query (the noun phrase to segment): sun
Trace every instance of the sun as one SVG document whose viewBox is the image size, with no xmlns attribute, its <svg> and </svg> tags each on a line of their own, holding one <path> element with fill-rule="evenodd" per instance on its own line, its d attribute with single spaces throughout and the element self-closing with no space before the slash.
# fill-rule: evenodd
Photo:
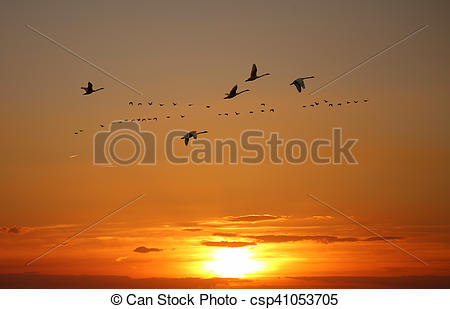
<svg viewBox="0 0 450 309">
<path fill-rule="evenodd" d="M 205 270 L 209 273 L 213 273 L 217 276 L 229 278 L 238 278 L 250 275 L 262 269 L 264 265 L 264 263 L 253 258 L 253 253 L 247 248 L 221 248 L 216 250 L 212 253 L 213 259 L 205 262 Z"/>
</svg>

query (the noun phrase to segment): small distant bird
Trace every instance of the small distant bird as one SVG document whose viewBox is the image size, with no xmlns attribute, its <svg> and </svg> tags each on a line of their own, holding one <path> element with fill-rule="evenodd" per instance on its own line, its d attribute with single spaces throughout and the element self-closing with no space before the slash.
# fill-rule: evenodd
<svg viewBox="0 0 450 309">
<path fill-rule="evenodd" d="M 336 105 L 340 106 L 343 104 L 339 103 Z"/>
<path fill-rule="evenodd" d="M 370 101 L 367 99 L 362 100 L 365 102 L 366 102 Z"/>
<path fill-rule="evenodd" d="M 334 106 L 332 105 L 334 104 L 329 104 L 330 107 Z"/>
<path fill-rule="evenodd" d="M 348 104 L 352 103 L 350 101 L 346 101 L 347 105 Z"/>
<path fill-rule="evenodd" d="M 136 105 L 141 106 L 142 106 L 142 103 L 139 103 Z"/>
<path fill-rule="evenodd" d="M 188 104 L 189 107 L 193 106 L 192 102 L 191 104 Z"/>
<path fill-rule="evenodd" d="M 142 120 L 142 122 L 146 121 L 146 118 L 142 118 L 141 122 Z"/>
<path fill-rule="evenodd" d="M 219 113 L 218 112 L 218 116 L 221 116 L 223 114 Z"/>
<path fill-rule="evenodd" d="M 75 135 L 79 134 L 77 133 L 79 132 L 74 132 Z"/>
<path fill-rule="evenodd" d="M 258 76 L 257 73 L 257 66 L 254 64 L 253 64 L 250 76 L 247 80 L 245 80 L 246 82 L 253 81 L 264 76 L 270 75 L 270 73 L 265 73 L 261 75 Z"/>
<path fill-rule="evenodd" d="M 314 78 L 314 76 L 311 76 L 307 77 L 302 77 L 298 78 L 291 83 L 290 85 L 295 85 L 299 93 L 301 93 L 302 89 L 305 89 L 305 85 L 304 81 L 305 79 L 309 79 Z"/>
<path fill-rule="evenodd" d="M 160 108 L 161 107 L 165 105 L 162 103 L 159 104 Z"/>
<path fill-rule="evenodd" d="M 182 118 L 186 117 L 184 115 L 180 115 L 181 119 Z"/>
<path fill-rule="evenodd" d="M 99 88 L 94 90 L 93 88 L 93 84 L 90 82 L 88 82 L 88 86 L 86 87 L 80 87 L 86 92 L 82 95 L 88 95 L 93 93 L 104 89 L 105 88 Z"/>
<path fill-rule="evenodd" d="M 187 146 L 189 142 L 190 138 L 192 138 L 197 139 L 197 136 L 200 134 L 208 133 L 208 131 L 203 131 L 199 132 L 195 131 L 191 131 L 187 133 L 180 139 L 184 139 L 185 145 Z"/>
<path fill-rule="evenodd" d="M 319 102 L 315 102 L 314 101 L 315 105 L 319 105 Z"/>
<path fill-rule="evenodd" d="M 229 116 L 229 114 L 228 113 L 224 113 L 225 116 Z"/>
<path fill-rule="evenodd" d="M 210 108 L 212 106 L 208 105 L 207 104 L 206 108 Z"/>
<path fill-rule="evenodd" d="M 316 106 L 314 104 L 310 104 L 311 108 L 312 107 Z"/>
<path fill-rule="evenodd" d="M 249 111 L 250 115 L 251 114 L 255 113 L 253 111 Z"/>
<path fill-rule="evenodd" d="M 137 118 L 138 123 L 140 121 L 142 120 L 139 118 Z"/>
<path fill-rule="evenodd" d="M 104 125 L 102 124 L 99 125 L 101 126 L 99 127 L 104 128 Z"/>
<path fill-rule="evenodd" d="M 265 106 L 265 103 L 261 103 L 261 106 Z"/>
<path fill-rule="evenodd" d="M 271 110 L 270 108 L 270 112 L 274 112 L 274 111 L 273 107 Z"/>
<path fill-rule="evenodd" d="M 82 133 L 85 131 L 82 129 L 80 129 L 79 132 Z"/>
<path fill-rule="evenodd" d="M 148 102 L 148 105 L 151 106 L 152 104 L 152 102 Z"/>
<path fill-rule="evenodd" d="M 328 103 L 328 100 L 324 100 L 325 103 Z"/>
<path fill-rule="evenodd" d="M 174 102 L 172 103 L 174 107 L 175 106 L 178 105 Z"/>
<path fill-rule="evenodd" d="M 240 113 L 239 112 L 235 112 L 235 115 L 239 115 Z"/>
<path fill-rule="evenodd" d="M 261 112 L 264 112 L 266 110 L 261 110 Z"/>
<path fill-rule="evenodd" d="M 133 102 L 131 102 L 127 103 L 131 106 L 133 106 Z"/>
<path fill-rule="evenodd" d="M 359 103 L 357 102 L 359 101 L 354 101 L 355 104 Z"/>
<path fill-rule="evenodd" d="M 238 86 L 236 84 L 230 91 L 229 93 L 225 93 L 226 97 L 223 98 L 225 99 L 229 99 L 233 98 L 238 95 L 251 90 L 248 89 L 238 92 L 237 91 Z"/>
<path fill-rule="evenodd" d="M 306 108 L 306 105 L 301 106 L 304 108 Z"/>
<path fill-rule="evenodd" d="M 155 117 L 152 119 L 157 121 L 158 119 L 159 118 Z"/>
<path fill-rule="evenodd" d="M 167 119 L 171 118 L 169 117 L 171 116 L 166 116 Z"/>
</svg>

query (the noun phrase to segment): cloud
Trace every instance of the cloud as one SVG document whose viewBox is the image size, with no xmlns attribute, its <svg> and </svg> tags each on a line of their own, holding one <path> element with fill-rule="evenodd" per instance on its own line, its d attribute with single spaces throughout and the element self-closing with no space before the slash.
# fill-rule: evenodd
<svg viewBox="0 0 450 309">
<path fill-rule="evenodd" d="M 222 247 L 235 248 L 249 246 L 254 246 L 258 244 L 254 242 L 243 242 L 235 241 L 237 242 L 221 241 L 217 242 L 211 241 L 204 241 L 203 240 L 202 245 L 206 246 L 217 247 Z"/>
<path fill-rule="evenodd" d="M 114 260 L 117 262 L 120 262 L 125 260 L 129 258 L 127 257 L 118 257 Z"/>
<path fill-rule="evenodd" d="M 141 246 L 134 249 L 134 252 L 141 253 L 158 252 L 163 251 L 163 249 L 155 248 L 148 248 L 144 246 Z"/>
<path fill-rule="evenodd" d="M 203 230 L 204 229 L 196 228 L 186 228 L 181 231 L 194 232 L 198 232 Z"/>
<path fill-rule="evenodd" d="M 285 217 L 278 216 L 267 214 L 260 215 L 256 214 L 255 214 L 250 215 L 238 216 L 233 216 L 225 217 L 225 220 L 233 222 L 253 222 L 271 220 L 275 220 L 284 219 Z"/>
<path fill-rule="evenodd" d="M 348 242 L 371 241 L 377 241 L 387 239 L 402 239 L 402 237 L 383 237 L 385 238 L 377 237 L 373 237 L 362 239 L 351 237 L 341 237 L 322 235 L 311 236 L 295 235 L 246 235 L 242 237 L 254 239 L 260 242 L 267 243 L 281 243 L 286 242 L 309 241 L 313 241 L 325 244 L 343 242 Z"/>
<path fill-rule="evenodd" d="M 10 227 L 2 227 L 0 228 L 0 232 L 4 233 L 17 234 L 22 234 L 27 232 L 31 230 L 31 228 L 26 227 L 12 226 Z"/>
<path fill-rule="evenodd" d="M 211 234 L 214 236 L 231 237 L 235 237 L 239 235 L 236 233 L 219 232 L 218 232 Z"/>
</svg>

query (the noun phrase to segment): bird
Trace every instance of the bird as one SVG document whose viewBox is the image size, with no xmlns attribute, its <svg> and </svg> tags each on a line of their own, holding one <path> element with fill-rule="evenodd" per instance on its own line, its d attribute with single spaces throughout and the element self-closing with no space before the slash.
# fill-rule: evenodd
<svg viewBox="0 0 450 309">
<path fill-rule="evenodd" d="M 234 114 L 238 116 L 240 113 L 238 112 L 234 112 L 236 113 Z"/>
<path fill-rule="evenodd" d="M 347 105 L 348 104 L 352 103 L 350 101 L 346 101 Z"/>
<path fill-rule="evenodd" d="M 142 120 L 139 118 L 137 118 L 138 123 L 140 121 Z"/>
<path fill-rule="evenodd" d="M 367 99 L 362 100 L 365 102 L 366 102 L 370 101 Z"/>
<path fill-rule="evenodd" d="M 142 122 L 146 121 L 146 118 L 142 118 L 141 120 Z"/>
<path fill-rule="evenodd" d="M 340 106 L 343 104 L 339 103 L 336 105 Z"/>
<path fill-rule="evenodd" d="M 252 67 L 250 76 L 245 82 L 253 81 L 264 76 L 270 75 L 270 73 L 265 73 L 263 74 L 258 76 L 257 73 L 257 69 L 256 64 L 253 64 Z"/>
<path fill-rule="evenodd" d="M 221 116 L 223 114 L 219 113 L 218 112 L 218 116 Z"/>
<path fill-rule="evenodd" d="M 203 131 L 199 132 L 195 131 L 191 131 L 187 133 L 180 139 L 184 139 L 185 145 L 187 146 L 191 137 L 194 137 L 192 138 L 197 139 L 197 136 L 200 134 L 208 133 L 208 131 Z"/>
<path fill-rule="evenodd" d="M 274 111 L 273 107 L 271 110 L 270 108 L 270 112 L 274 112 Z"/>
<path fill-rule="evenodd" d="M 178 105 L 174 102 L 172 103 L 174 107 L 175 106 Z"/>
<path fill-rule="evenodd" d="M 253 111 L 249 111 L 250 115 L 251 114 L 255 113 Z"/>
<path fill-rule="evenodd" d="M 99 125 L 101 126 L 99 127 L 104 128 L 104 125 L 102 124 Z"/>
<path fill-rule="evenodd" d="M 150 116 L 149 118 L 146 119 L 149 121 L 151 121 L 152 120 Z"/>
<path fill-rule="evenodd" d="M 261 106 L 265 106 L 265 103 L 261 103 Z"/>
<path fill-rule="evenodd" d="M 136 105 L 141 106 L 142 106 L 142 103 L 139 103 Z"/>
<path fill-rule="evenodd" d="M 328 103 L 328 100 L 324 100 L 325 103 Z"/>
<path fill-rule="evenodd" d="M 188 104 L 189 107 L 193 106 L 192 102 L 191 104 Z"/>
<path fill-rule="evenodd" d="M 207 104 L 206 108 L 210 108 L 212 106 L 208 105 Z"/>
<path fill-rule="evenodd" d="M 314 104 L 310 104 L 311 108 L 312 107 L 316 106 Z"/>
<path fill-rule="evenodd" d="M 152 119 L 157 121 L 158 119 L 159 118 L 155 117 Z"/>
<path fill-rule="evenodd" d="M 306 108 L 306 105 L 303 105 L 303 108 Z"/>
<path fill-rule="evenodd" d="M 161 108 L 163 106 L 165 105 L 162 103 L 159 104 Z"/>
<path fill-rule="evenodd" d="M 79 132 L 82 133 L 85 131 L 83 129 L 79 129 Z"/>
<path fill-rule="evenodd" d="M 133 102 L 131 102 L 127 103 L 131 106 L 133 106 Z"/>
<path fill-rule="evenodd" d="M 79 132 L 74 132 L 75 135 L 79 134 L 77 133 Z"/>
<path fill-rule="evenodd" d="M 93 88 L 93 84 L 90 82 L 88 82 L 88 86 L 86 87 L 80 87 L 86 92 L 82 95 L 88 95 L 100 90 L 102 90 L 105 88 L 99 88 L 94 90 Z"/>
<path fill-rule="evenodd" d="M 180 115 L 181 119 L 182 118 L 186 117 L 184 115 Z"/>
<path fill-rule="evenodd" d="M 225 93 L 226 97 L 223 98 L 225 99 L 229 99 L 233 98 L 238 95 L 251 90 L 248 89 L 238 92 L 237 91 L 238 86 L 236 84 L 230 91 L 229 93 Z"/>
<path fill-rule="evenodd" d="M 148 102 L 148 105 L 151 106 L 152 104 L 152 102 Z"/>
<path fill-rule="evenodd" d="M 332 106 L 334 105 L 330 103 L 329 106 L 333 107 Z"/>
<path fill-rule="evenodd" d="M 226 116 L 230 115 L 228 113 L 224 113 L 225 117 Z"/>
<path fill-rule="evenodd" d="M 171 118 L 169 117 L 171 116 L 166 116 L 167 119 Z"/>
<path fill-rule="evenodd" d="M 314 101 L 315 105 L 319 105 L 319 102 L 315 102 Z"/>
<path fill-rule="evenodd" d="M 266 110 L 261 110 L 261 112 L 264 112 Z"/>
<path fill-rule="evenodd" d="M 353 102 L 356 104 L 359 102 L 357 100 Z"/>
<path fill-rule="evenodd" d="M 299 93 L 301 93 L 303 87 L 303 89 L 305 89 L 305 85 L 304 80 L 307 79 L 314 78 L 314 76 L 311 76 L 307 77 L 302 77 L 298 78 L 291 83 L 290 85 L 295 85 Z"/>
</svg>

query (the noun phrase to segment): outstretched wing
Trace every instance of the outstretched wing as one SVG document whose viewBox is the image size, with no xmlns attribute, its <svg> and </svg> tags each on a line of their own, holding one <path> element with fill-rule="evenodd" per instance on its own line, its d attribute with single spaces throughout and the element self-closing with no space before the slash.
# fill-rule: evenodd
<svg viewBox="0 0 450 309">
<path fill-rule="evenodd" d="M 88 87 L 86 87 L 90 90 L 93 90 L 93 84 L 90 82 L 88 82 Z"/>
<path fill-rule="evenodd" d="M 298 91 L 299 92 L 301 93 L 302 89 L 302 88 L 298 80 L 295 80 L 293 83 L 296 87 Z"/>
<path fill-rule="evenodd" d="M 231 96 L 236 95 L 237 90 L 238 86 L 236 84 L 231 90 L 229 94 Z"/>
<path fill-rule="evenodd" d="M 305 89 L 305 84 L 303 79 L 299 79 L 299 82 L 302 88 Z"/>
<path fill-rule="evenodd" d="M 251 72 L 251 78 L 256 78 L 257 76 L 257 69 L 256 64 L 253 64 Z"/>
<path fill-rule="evenodd" d="M 186 146 L 187 146 L 189 142 L 189 138 L 185 137 L 184 136 L 184 141 Z"/>
</svg>

